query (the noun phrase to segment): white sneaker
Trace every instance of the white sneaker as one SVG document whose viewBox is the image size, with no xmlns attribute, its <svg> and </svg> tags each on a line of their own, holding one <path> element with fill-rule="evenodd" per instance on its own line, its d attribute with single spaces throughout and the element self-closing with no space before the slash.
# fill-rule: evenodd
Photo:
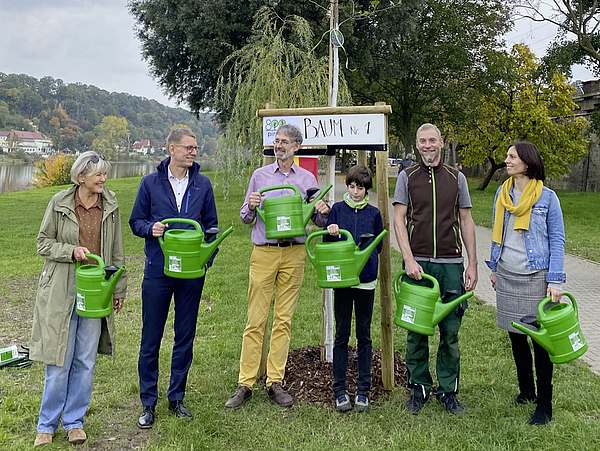
<svg viewBox="0 0 600 451">
<path fill-rule="evenodd" d="M 370 408 L 369 400 L 368 395 L 360 394 L 357 393 L 355 398 L 355 402 L 354 407 L 356 411 L 368 411 Z"/>
<path fill-rule="evenodd" d="M 337 397 L 336 400 L 336 410 L 339 412 L 344 412 L 348 411 L 352 409 L 352 405 L 349 396 L 347 392 L 345 392 Z"/>
</svg>

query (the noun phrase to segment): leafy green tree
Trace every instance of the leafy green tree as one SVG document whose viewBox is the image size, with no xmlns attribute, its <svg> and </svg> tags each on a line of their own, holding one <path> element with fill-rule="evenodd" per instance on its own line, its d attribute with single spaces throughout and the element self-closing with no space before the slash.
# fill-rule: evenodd
<svg viewBox="0 0 600 451">
<path fill-rule="evenodd" d="M 414 147 L 413 130 L 419 121 L 438 122 L 442 117 L 463 114 L 455 107 L 461 94 L 472 81 L 473 75 L 477 73 L 487 52 L 500 48 L 499 38 L 509 27 L 507 3 L 499 0 L 403 0 L 399 7 L 355 23 L 353 34 L 347 40 L 350 70 L 345 72 L 355 103 L 372 103 L 376 101 L 385 101 L 393 107 L 393 113 L 389 120 L 391 131 L 402 137 L 406 153 Z M 361 0 L 360 4 L 366 9 L 368 0 Z"/>
<path fill-rule="evenodd" d="M 298 16 L 281 17 L 272 8 L 264 7 L 256 13 L 252 41 L 239 50 L 232 53 L 223 63 L 223 71 L 218 81 L 215 102 L 221 105 L 231 105 L 231 117 L 227 122 L 219 159 L 225 164 L 226 175 L 246 167 L 245 157 L 250 154 L 257 158 L 261 155 L 262 145 L 262 126 L 260 121 L 256 120 L 256 110 L 264 107 L 266 102 L 275 102 L 278 106 L 288 108 L 326 106 L 328 101 L 328 59 L 318 58 L 313 51 L 311 28 L 307 21 Z M 351 99 L 342 76 L 339 91 L 338 105 L 347 105 L 351 103 Z"/>
<path fill-rule="evenodd" d="M 123 155 L 127 152 L 129 132 L 126 119 L 113 116 L 106 116 L 98 126 L 94 130 L 96 137 L 92 144 L 94 150 L 109 160 L 115 160 L 127 155 Z"/>
<path fill-rule="evenodd" d="M 327 4 L 326 0 L 313 1 L 305 0 L 249 0 L 243 1 L 229 0 L 196 1 L 192 0 L 129 0 L 128 6 L 137 23 L 136 32 L 142 46 L 142 54 L 149 64 L 151 73 L 170 96 L 178 101 L 187 103 L 195 115 L 207 108 L 223 113 L 228 119 L 228 112 L 220 110 L 214 103 L 214 91 L 223 61 L 234 51 L 241 49 L 247 43 L 251 35 L 254 15 L 263 5 L 271 5 L 277 8 L 283 15 L 300 14 L 312 23 L 321 23 L 328 28 L 328 20 L 324 20 Z M 320 7 L 319 3 L 325 3 L 325 8 Z"/>
<path fill-rule="evenodd" d="M 555 42 L 551 46 L 555 57 L 561 52 L 563 58 L 569 54 L 575 63 L 582 63 L 586 62 L 593 68 L 596 74 L 600 74 L 600 5 L 599 0 L 552 0 L 550 9 L 546 3 L 535 0 L 519 0 L 514 3 L 520 16 L 528 18 L 536 22 L 547 22 L 556 25 L 560 31 Z"/>
<path fill-rule="evenodd" d="M 488 61 L 488 67 L 493 71 L 490 83 L 482 85 L 466 93 L 462 106 L 472 111 L 471 119 L 456 126 L 454 138 L 463 145 L 461 152 L 466 166 L 490 162 L 490 169 L 477 189 L 484 190 L 496 171 L 505 166 L 506 151 L 512 141 L 527 140 L 535 144 L 541 152 L 549 176 L 557 177 L 568 171 L 568 165 L 579 161 L 589 150 L 582 133 L 588 124 L 584 117 L 575 117 L 576 104 L 571 100 L 575 88 L 568 83 L 564 75 L 555 72 L 550 84 L 543 84 L 538 61 L 534 54 L 525 45 L 515 45 L 510 55 L 506 54 L 492 63 Z"/>
</svg>

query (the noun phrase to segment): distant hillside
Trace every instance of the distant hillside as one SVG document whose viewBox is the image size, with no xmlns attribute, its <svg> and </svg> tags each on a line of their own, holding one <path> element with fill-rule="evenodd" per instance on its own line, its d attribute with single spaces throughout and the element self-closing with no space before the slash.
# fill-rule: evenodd
<svg viewBox="0 0 600 451">
<path fill-rule="evenodd" d="M 33 131 L 32 123 L 47 137 L 51 138 L 56 149 L 75 148 L 82 150 L 88 149 L 96 136 L 94 130 L 102 121 L 105 116 L 125 117 L 130 135 L 129 140 L 131 144 L 138 140 L 148 139 L 153 145 L 164 140 L 174 124 L 186 124 L 197 134 L 199 144 L 206 144 L 205 149 L 210 155 L 216 147 L 216 140 L 221 135 L 212 114 L 202 114 L 197 118 L 184 109 L 167 107 L 156 101 L 124 93 L 109 92 L 90 85 L 78 83 L 67 83 L 49 76 L 39 79 L 23 74 L 5 74 L 0 72 L 0 131 L 8 131 L 12 129 Z"/>
</svg>

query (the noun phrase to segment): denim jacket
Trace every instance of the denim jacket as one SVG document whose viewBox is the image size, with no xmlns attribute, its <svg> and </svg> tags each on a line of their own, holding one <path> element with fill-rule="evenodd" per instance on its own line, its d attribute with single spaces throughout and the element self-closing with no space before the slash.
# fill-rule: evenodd
<svg viewBox="0 0 600 451">
<path fill-rule="evenodd" d="M 559 200 L 554 191 L 544 186 L 540 197 L 537 202 L 533 205 L 532 210 L 529 230 L 523 231 L 528 264 L 527 265 L 530 270 L 536 270 L 549 269 L 545 280 L 550 283 L 563 283 L 567 280 L 564 270 L 564 252 L 565 236 L 562 212 Z M 502 245 L 492 241 L 491 246 L 491 257 L 486 263 L 492 271 L 496 271 L 498 262 L 502 251 Z M 504 218 L 503 233 L 503 243 L 505 235 L 510 212 L 506 210 Z M 494 203 L 493 217 L 495 214 L 497 200 L 502 187 L 498 187 Z M 510 196 L 513 200 L 514 187 L 510 188 Z"/>
</svg>

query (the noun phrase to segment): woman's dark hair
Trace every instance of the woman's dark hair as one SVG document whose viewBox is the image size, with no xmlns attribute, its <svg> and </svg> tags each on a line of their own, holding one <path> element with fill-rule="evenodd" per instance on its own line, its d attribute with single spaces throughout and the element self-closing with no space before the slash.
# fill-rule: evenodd
<svg viewBox="0 0 600 451">
<path fill-rule="evenodd" d="M 353 183 L 359 186 L 364 187 L 366 191 L 372 188 L 372 174 L 369 168 L 360 164 L 349 169 L 346 178 L 346 185 L 348 186 Z"/>
<path fill-rule="evenodd" d="M 532 143 L 525 141 L 513 142 L 509 147 L 515 147 L 515 148 L 520 159 L 525 163 L 526 167 L 525 175 L 532 179 L 544 181 L 546 177 L 545 167 L 540 153 L 537 147 Z"/>
</svg>

